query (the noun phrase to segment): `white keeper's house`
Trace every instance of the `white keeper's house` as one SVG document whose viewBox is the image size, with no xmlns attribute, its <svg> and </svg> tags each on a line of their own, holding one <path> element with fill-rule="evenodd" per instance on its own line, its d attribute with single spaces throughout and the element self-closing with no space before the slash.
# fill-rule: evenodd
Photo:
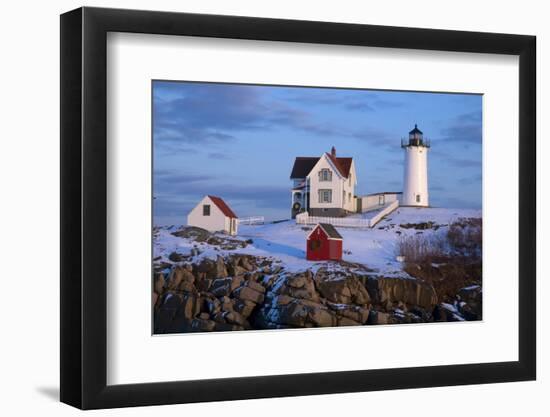
<svg viewBox="0 0 550 417">
<path fill-rule="evenodd" d="M 354 162 L 352 157 L 340 157 L 336 155 L 336 150 L 333 146 L 331 152 L 318 157 L 296 157 L 290 177 L 293 182 L 292 192 L 292 218 L 295 218 L 298 213 L 306 211 L 312 216 L 319 216 L 342 217 L 356 211 L 355 188 L 357 182 Z"/>
<path fill-rule="evenodd" d="M 236 235 L 238 230 L 238 217 L 229 206 L 222 198 L 210 195 L 206 195 L 191 211 L 188 215 L 187 220 L 187 225 L 198 227 L 213 232 L 224 232 L 231 235 Z"/>
<path fill-rule="evenodd" d="M 356 195 L 357 177 L 354 159 L 350 157 L 343 157 L 337 156 L 335 148 L 319 157 L 296 157 L 292 169 L 290 177 L 292 181 L 291 198 L 291 214 L 294 219 L 298 214 L 306 212 L 308 216 L 317 217 L 342 217 L 355 213 L 364 213 L 387 208 L 387 214 L 399 206 L 429 207 L 428 178 L 428 152 L 430 148 L 430 141 L 423 136 L 423 132 L 415 125 L 414 129 L 410 131 L 408 138 L 401 139 L 401 146 L 404 151 L 404 164 L 403 191 L 379 192 L 360 196 Z"/>
</svg>

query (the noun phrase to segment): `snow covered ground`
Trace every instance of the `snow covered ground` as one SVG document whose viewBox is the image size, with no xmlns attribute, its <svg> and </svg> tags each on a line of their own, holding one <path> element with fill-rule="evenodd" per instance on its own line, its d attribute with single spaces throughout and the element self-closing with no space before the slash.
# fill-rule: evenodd
<svg viewBox="0 0 550 417">
<path fill-rule="evenodd" d="M 402 266 L 396 259 L 396 245 L 401 237 L 419 234 L 430 234 L 445 233 L 447 225 L 458 218 L 481 217 L 481 210 L 434 208 L 421 208 L 401 207 L 386 217 L 373 228 L 338 228 L 339 233 L 343 236 L 344 261 L 359 263 L 386 275 L 402 275 Z M 232 250 L 223 250 L 205 243 L 199 243 L 170 234 L 179 227 L 160 228 L 154 238 L 154 256 L 166 260 L 171 252 L 187 254 L 195 247 L 200 253 L 193 257 L 193 261 L 234 253 L 240 253 L 268 257 L 280 262 L 288 271 L 298 271 L 310 268 L 314 270 L 327 263 L 312 262 L 305 259 L 306 236 L 310 232 L 301 225 L 296 225 L 292 219 L 283 222 L 260 225 L 240 226 L 238 239 L 246 240 L 250 238 L 253 242 L 245 247 Z M 424 222 L 432 222 L 441 227 L 433 229 L 422 230 L 400 227 L 400 225 Z"/>
</svg>

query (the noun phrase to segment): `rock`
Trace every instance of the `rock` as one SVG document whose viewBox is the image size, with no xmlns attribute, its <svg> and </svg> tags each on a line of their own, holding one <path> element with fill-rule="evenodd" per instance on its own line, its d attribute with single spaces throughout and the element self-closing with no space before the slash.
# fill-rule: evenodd
<svg viewBox="0 0 550 417">
<path fill-rule="evenodd" d="M 256 291 L 257 291 L 263 294 L 264 292 L 265 294 L 266 290 L 264 286 L 250 279 L 248 280 L 246 280 L 244 284 L 245 285 Z"/>
<path fill-rule="evenodd" d="M 159 294 L 155 292 L 153 292 L 152 295 L 152 305 L 155 306 L 156 306 L 157 302 L 159 298 Z"/>
<path fill-rule="evenodd" d="M 242 257 L 240 260 L 240 266 L 242 266 L 245 270 L 249 271 L 253 271 L 255 268 L 251 263 L 248 257 Z"/>
<path fill-rule="evenodd" d="M 338 318 L 338 326 L 357 326 L 362 324 L 358 322 L 346 317 L 340 317 L 342 318 Z"/>
<path fill-rule="evenodd" d="M 164 275 L 162 274 L 156 274 L 154 278 L 154 291 L 158 294 L 162 294 L 164 290 L 165 282 Z"/>
<path fill-rule="evenodd" d="M 317 286 L 322 296 L 331 302 L 345 304 L 354 304 L 365 305 L 369 303 L 370 297 L 364 286 L 353 276 L 348 276 L 348 277 L 336 279 L 328 279 L 317 281 Z"/>
<path fill-rule="evenodd" d="M 210 316 L 208 313 L 202 312 L 204 313 L 200 313 L 199 316 L 200 319 L 207 320 L 211 317 Z"/>
<path fill-rule="evenodd" d="M 168 259 L 173 262 L 181 262 L 185 260 L 186 258 L 187 257 L 177 252 L 173 252 L 169 254 Z"/>
<path fill-rule="evenodd" d="M 227 277 L 228 275 L 227 269 L 226 269 L 223 257 L 219 256 L 217 256 L 216 265 L 216 277 L 220 278 L 221 277 Z"/>
<path fill-rule="evenodd" d="M 196 227 L 191 226 L 187 226 L 180 229 L 171 234 L 177 237 L 181 237 L 191 239 L 197 242 L 203 242 L 207 240 L 211 236 L 210 232 L 204 229 Z"/>
<path fill-rule="evenodd" d="M 256 306 L 256 304 L 250 301 L 244 300 L 238 300 L 234 303 L 233 307 L 235 311 L 241 314 L 244 318 L 248 318 L 252 313 L 254 309 Z"/>
<path fill-rule="evenodd" d="M 270 283 L 271 291 L 276 295 L 287 295 L 293 298 L 304 299 L 319 302 L 320 298 L 315 288 L 315 284 L 310 274 L 304 273 L 305 274 L 287 275 L 280 275 Z M 294 286 L 288 285 L 289 281 L 293 283 Z M 301 287 L 297 288 L 297 281 Z"/>
<path fill-rule="evenodd" d="M 297 275 L 299 276 L 293 276 L 288 278 L 287 281 L 287 285 L 293 288 L 301 288 L 305 286 L 306 284 L 306 277 L 302 275 Z"/>
<path fill-rule="evenodd" d="M 227 323 L 223 323 L 215 322 L 214 332 L 215 331 L 233 331 L 244 330 L 244 327 L 242 326 Z"/>
<path fill-rule="evenodd" d="M 205 297 L 204 300 L 204 304 L 203 309 L 209 313 L 211 315 L 213 315 L 221 311 L 221 303 L 217 298 L 211 297 Z"/>
<path fill-rule="evenodd" d="M 336 325 L 337 323 L 336 317 L 325 307 L 321 305 L 317 307 L 311 307 L 310 305 L 310 310 L 308 316 L 309 320 L 317 327 L 330 327 Z"/>
<path fill-rule="evenodd" d="M 378 311 L 372 310 L 371 309 L 369 316 L 367 324 L 377 325 L 378 324 L 389 324 L 390 320 L 390 314 Z"/>
<path fill-rule="evenodd" d="M 198 292 L 193 284 L 187 281 L 182 281 L 178 287 L 177 286 L 177 290 L 184 292 L 194 293 Z"/>
<path fill-rule="evenodd" d="M 234 311 L 232 311 L 226 314 L 225 314 L 224 318 L 228 323 L 240 325 L 244 325 L 246 320 L 245 319 L 242 315 Z"/>
<path fill-rule="evenodd" d="M 264 295 L 260 292 L 255 290 L 250 287 L 246 286 L 242 286 L 238 288 L 233 292 L 234 296 L 242 300 L 250 301 L 257 304 L 261 304 L 264 299 Z"/>
<path fill-rule="evenodd" d="M 213 280 L 210 287 L 209 292 L 210 292 L 217 297 L 228 296 L 237 288 L 244 282 L 244 278 L 240 276 L 235 277 L 221 278 Z"/>
<path fill-rule="evenodd" d="M 195 282 L 195 278 L 193 274 L 185 267 L 177 266 L 172 268 L 168 284 L 168 289 L 173 290 L 178 288 L 182 282 L 193 284 Z"/>
<path fill-rule="evenodd" d="M 381 304 L 403 302 L 412 306 L 418 306 L 424 308 L 432 308 L 438 303 L 437 295 L 432 285 L 413 278 L 389 277 L 368 278 L 367 287 L 368 291 L 371 298 L 374 303 Z"/>
<path fill-rule="evenodd" d="M 191 322 L 191 328 L 196 331 L 212 331 L 215 329 L 216 323 L 212 320 L 206 320 L 198 318 L 197 319 L 193 319 Z"/>
<path fill-rule="evenodd" d="M 348 318 L 361 324 L 365 324 L 369 321 L 370 312 L 368 308 L 358 306 L 350 305 L 343 305 L 339 304 L 327 303 L 328 306 L 339 316 Z"/>
<path fill-rule="evenodd" d="M 213 279 L 209 279 L 205 278 L 203 279 L 197 280 L 196 287 L 198 291 L 205 292 L 209 292 L 209 291 L 214 280 Z"/>
<path fill-rule="evenodd" d="M 199 298 L 191 294 L 183 294 L 180 306 L 176 313 L 176 317 L 181 316 L 186 319 L 190 319 L 194 317 L 200 313 L 200 303 Z"/>
</svg>

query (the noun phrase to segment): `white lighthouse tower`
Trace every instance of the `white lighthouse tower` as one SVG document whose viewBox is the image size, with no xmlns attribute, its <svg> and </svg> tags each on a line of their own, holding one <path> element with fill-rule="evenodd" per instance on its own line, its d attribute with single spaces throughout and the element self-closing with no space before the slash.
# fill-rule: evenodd
<svg viewBox="0 0 550 417">
<path fill-rule="evenodd" d="M 428 151 L 430 147 L 429 141 L 424 139 L 422 133 L 415 124 L 414 129 L 410 131 L 408 140 L 402 140 L 401 146 L 405 152 L 404 176 L 402 202 L 402 206 L 415 206 L 424 207 L 429 206 L 428 183 L 427 161 L 428 157 Z"/>
</svg>

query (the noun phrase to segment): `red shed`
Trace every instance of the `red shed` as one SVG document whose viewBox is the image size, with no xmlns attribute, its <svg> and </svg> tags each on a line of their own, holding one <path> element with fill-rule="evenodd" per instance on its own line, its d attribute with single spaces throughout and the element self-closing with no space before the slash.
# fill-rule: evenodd
<svg viewBox="0 0 550 417">
<path fill-rule="evenodd" d="M 310 233 L 307 238 L 307 259 L 315 261 L 324 260 L 342 260 L 342 255 L 343 239 L 333 225 L 325 223 L 318 223 Z"/>
</svg>

